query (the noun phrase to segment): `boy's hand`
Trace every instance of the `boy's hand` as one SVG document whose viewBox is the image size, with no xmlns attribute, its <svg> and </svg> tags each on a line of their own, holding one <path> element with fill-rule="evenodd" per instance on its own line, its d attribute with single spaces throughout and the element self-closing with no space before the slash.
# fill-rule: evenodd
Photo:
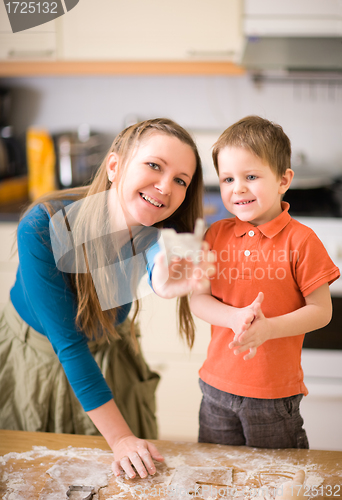
<svg viewBox="0 0 342 500">
<path fill-rule="evenodd" d="M 257 299 L 253 302 L 255 315 L 254 319 L 249 329 L 244 331 L 238 338 L 234 338 L 234 341 L 228 346 L 231 348 L 238 347 L 233 351 L 236 355 L 244 352 L 249 349 L 250 352 L 244 356 L 244 360 L 252 359 L 255 355 L 258 347 L 271 337 L 268 334 L 269 326 L 269 322 L 262 312 L 261 305 L 263 298 L 263 294 L 259 293 Z"/>
<path fill-rule="evenodd" d="M 261 304 L 264 297 L 262 292 L 260 292 L 255 300 L 250 305 L 243 308 L 236 308 L 236 312 L 235 312 L 231 322 L 231 329 L 234 331 L 235 335 L 233 342 L 229 346 L 230 348 L 234 347 L 232 344 L 239 341 L 240 336 L 250 327 L 255 318 L 256 312 Z"/>
</svg>

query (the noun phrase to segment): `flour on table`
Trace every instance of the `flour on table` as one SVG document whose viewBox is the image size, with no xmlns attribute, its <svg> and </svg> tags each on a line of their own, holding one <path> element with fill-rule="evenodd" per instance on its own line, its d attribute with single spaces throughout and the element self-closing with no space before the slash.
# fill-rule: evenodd
<svg viewBox="0 0 342 500">
<path fill-rule="evenodd" d="M 317 475 L 310 475 L 308 476 L 307 477 L 305 483 L 306 486 L 311 488 L 312 487 L 316 487 L 321 486 L 324 480 L 321 476 Z"/>
<path fill-rule="evenodd" d="M 172 456 L 165 456 L 165 463 L 168 467 L 172 468 L 176 468 L 185 464 L 186 463 L 185 458 L 183 455 L 179 454 L 180 455 Z"/>
<path fill-rule="evenodd" d="M 95 492 L 108 485 L 108 477 L 112 475 L 110 467 L 98 462 L 94 460 L 83 460 L 72 458 L 74 459 L 61 459 L 54 465 L 46 471 L 50 476 L 39 496 L 39 500 L 59 500 L 62 494 L 65 495 L 70 485 L 79 486 L 91 486 L 95 488 Z M 71 496 L 76 500 L 76 493 Z"/>
<path fill-rule="evenodd" d="M 244 452 L 243 448 L 238 450 L 227 450 L 225 446 L 216 445 L 215 450 L 207 451 L 205 447 L 188 453 L 186 446 L 184 453 L 174 453 L 174 443 L 169 446 L 165 441 L 163 453 L 166 462 L 156 464 L 157 473 L 144 479 L 137 477 L 132 480 L 123 475 L 117 478 L 112 475 L 111 465 L 113 457 L 111 452 L 95 449 L 70 447 L 60 450 L 50 450 L 45 447 L 35 447 L 30 451 L 23 453 L 10 453 L 0 458 L 1 471 L 0 478 L 0 496 L 4 500 L 62 500 L 66 498 L 66 492 L 69 486 L 79 483 L 95 487 L 97 492 L 101 489 L 100 497 L 109 500 L 169 500 L 168 489 L 177 468 L 184 466 L 195 467 L 199 466 L 212 467 L 224 466 L 233 468 L 232 486 L 236 490 L 229 500 L 273 500 L 278 487 L 285 482 L 291 480 L 299 469 L 304 469 L 306 477 L 306 485 L 310 491 L 307 500 L 314 497 L 314 488 L 326 481 L 329 485 L 330 469 L 316 463 L 308 457 L 295 463 L 291 455 L 284 452 L 281 459 L 270 451 L 265 452 L 257 449 Z M 205 500 L 223 500 L 218 496 L 209 494 Z M 78 500 L 75 492 L 69 500 Z M 180 443 L 180 450 L 184 444 Z M 95 495 L 94 500 L 100 496 Z M 37 490 L 37 480 L 39 485 Z"/>
<path fill-rule="evenodd" d="M 108 484 L 108 480 L 112 474 L 111 467 L 112 454 L 102 450 L 70 447 L 62 450 L 50 450 L 45 447 L 34 447 L 31 451 L 20 453 L 13 452 L 1 457 L 0 462 L 4 467 L 4 471 L 0 480 L 0 490 L 3 483 L 7 486 L 2 500 L 30 500 L 34 498 L 41 500 L 60 500 L 66 498 L 66 493 L 70 485 L 87 485 L 95 487 L 96 491 Z M 42 479 L 43 486 L 37 498 L 36 483 L 38 473 Z M 20 464 L 20 470 L 14 471 L 10 464 L 14 461 Z M 73 494 L 70 500 L 77 500 L 77 495 Z M 41 462 L 43 457 L 45 461 Z"/>
</svg>

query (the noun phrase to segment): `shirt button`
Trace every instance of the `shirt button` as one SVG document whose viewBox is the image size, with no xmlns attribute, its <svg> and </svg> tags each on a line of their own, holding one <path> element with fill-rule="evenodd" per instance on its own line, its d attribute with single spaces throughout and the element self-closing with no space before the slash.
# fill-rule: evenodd
<svg viewBox="0 0 342 500">
<path fill-rule="evenodd" d="M 249 250 L 245 250 L 244 253 L 244 255 L 248 257 L 249 256 L 251 252 Z"/>
<path fill-rule="evenodd" d="M 251 229 L 248 233 L 249 236 L 252 237 L 255 235 L 254 231 L 252 230 Z"/>
</svg>

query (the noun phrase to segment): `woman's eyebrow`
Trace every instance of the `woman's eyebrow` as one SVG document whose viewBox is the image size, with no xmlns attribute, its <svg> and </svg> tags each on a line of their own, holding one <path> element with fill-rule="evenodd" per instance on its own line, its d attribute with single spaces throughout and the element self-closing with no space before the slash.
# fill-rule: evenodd
<svg viewBox="0 0 342 500">
<path fill-rule="evenodd" d="M 177 175 L 182 175 L 188 177 L 190 180 L 192 177 L 188 175 L 188 174 L 184 172 L 185 173 L 181 173 Z"/>
<path fill-rule="evenodd" d="M 168 163 L 161 157 L 150 155 L 148 155 L 147 158 L 147 160 L 151 160 L 156 161 L 154 160 L 160 161 L 166 165 L 168 165 Z"/>
<path fill-rule="evenodd" d="M 168 165 L 168 164 L 162 157 L 154 156 L 150 156 L 147 158 L 152 158 L 160 161 L 166 165 L 167 167 Z M 189 179 L 193 178 L 191 176 L 184 172 L 182 172 L 176 175 L 183 175 L 189 178 Z"/>
</svg>

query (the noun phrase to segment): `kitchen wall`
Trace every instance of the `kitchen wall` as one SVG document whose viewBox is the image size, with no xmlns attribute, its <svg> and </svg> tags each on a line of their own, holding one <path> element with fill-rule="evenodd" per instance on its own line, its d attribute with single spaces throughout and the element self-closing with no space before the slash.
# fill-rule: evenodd
<svg viewBox="0 0 342 500">
<path fill-rule="evenodd" d="M 86 121 L 94 129 L 114 134 L 123 128 L 132 116 L 141 119 L 158 116 L 166 116 L 174 119 L 187 128 L 194 129 L 221 131 L 230 124 L 248 114 L 259 114 L 281 124 L 291 139 L 294 152 L 304 151 L 311 166 L 330 168 L 337 174 L 342 174 L 341 118 L 342 114 L 342 79 L 335 82 L 295 82 L 291 81 L 267 82 L 261 86 L 255 85 L 249 76 L 229 77 L 139 76 L 107 77 L 49 77 L 1 79 L 0 84 L 14 87 L 12 121 L 16 133 L 22 133 L 30 125 L 45 127 L 52 132 L 76 127 Z"/>
</svg>

